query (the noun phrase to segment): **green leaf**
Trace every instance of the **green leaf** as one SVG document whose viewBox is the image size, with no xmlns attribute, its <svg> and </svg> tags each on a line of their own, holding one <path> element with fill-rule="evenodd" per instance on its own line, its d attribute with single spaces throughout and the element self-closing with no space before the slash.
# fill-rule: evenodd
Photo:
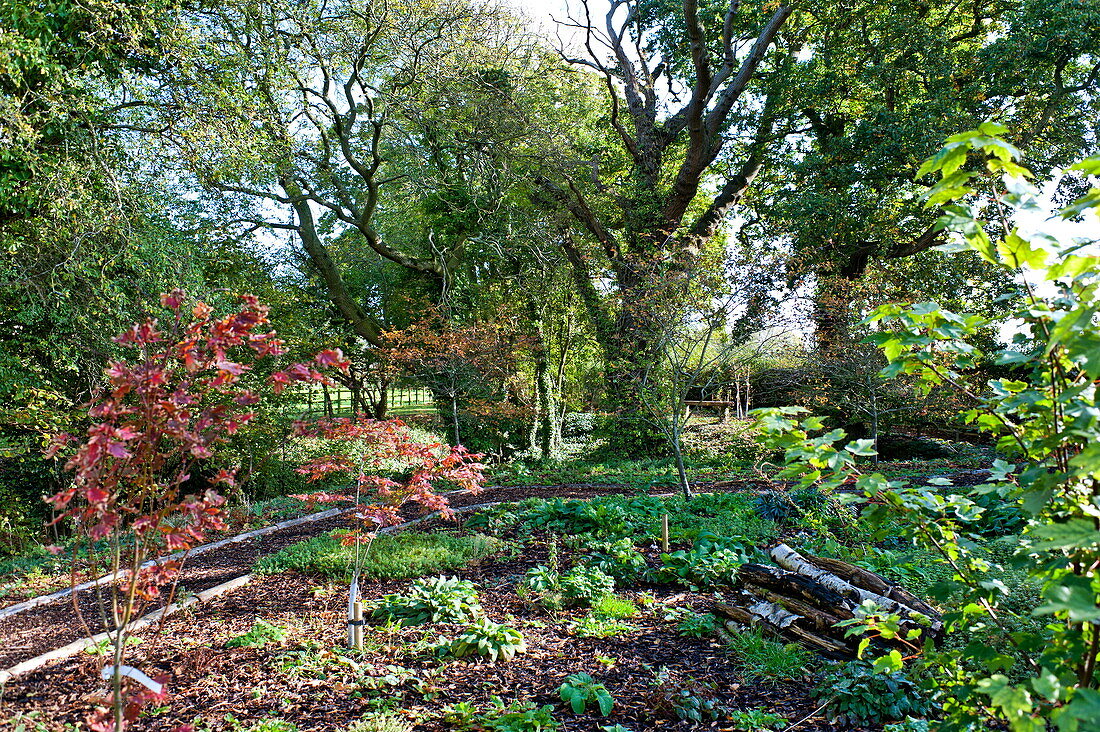
<svg viewBox="0 0 1100 732">
<path fill-rule="evenodd" d="M 1092 689 L 1080 688 L 1076 690 L 1071 703 L 1061 710 L 1056 719 L 1060 732 L 1094 732 L 1097 728 L 1097 720 L 1100 720 L 1100 693 Z"/>
<path fill-rule="evenodd" d="M 1089 519 L 1077 518 L 1060 523 L 1056 523 L 1035 527 L 1028 534 L 1043 540 L 1034 543 L 1033 548 L 1042 550 L 1082 548 L 1100 544 L 1100 532 L 1096 529 L 1093 521 Z"/>
<path fill-rule="evenodd" d="M 977 131 L 984 135 L 992 137 L 999 137 L 1008 134 L 1011 130 L 1002 124 L 987 120 L 982 123 L 978 126 Z M 1019 157 L 1019 151 L 1016 149 L 1016 157 Z"/>
<path fill-rule="evenodd" d="M 845 450 L 854 455 L 861 456 L 873 456 L 877 453 L 874 447 L 875 441 L 872 439 L 860 439 L 846 445 Z"/>
<path fill-rule="evenodd" d="M 1017 269 L 1025 266 L 1035 269 L 1041 268 L 1046 261 L 1048 255 L 1044 250 L 1034 248 L 1030 241 L 1023 238 L 1014 230 L 997 246 L 997 250 L 1005 262 L 1010 266 Z"/>
<path fill-rule="evenodd" d="M 606 690 L 601 688 L 596 691 L 596 697 L 601 715 L 605 716 L 609 714 L 613 706 L 614 702 L 612 697 Z"/>
<path fill-rule="evenodd" d="M 1034 610 L 1035 615 L 1047 615 L 1062 612 L 1066 612 L 1071 622 L 1091 622 L 1100 621 L 1100 609 L 1096 604 L 1096 594 L 1088 578 L 1069 574 L 1060 579 L 1060 584 L 1050 584 L 1043 588 L 1043 597 L 1048 601 Z"/>
<path fill-rule="evenodd" d="M 1100 175 L 1100 156 L 1092 156 L 1081 161 L 1070 167 L 1069 170 L 1078 171 L 1082 171 L 1089 175 Z"/>
<path fill-rule="evenodd" d="M 898 650 L 891 650 L 888 654 L 875 659 L 872 665 L 874 670 L 881 673 L 892 673 L 901 671 L 903 667 L 902 656 Z"/>
<path fill-rule="evenodd" d="M 978 684 L 978 690 L 990 697 L 992 705 L 1001 709 L 1003 714 L 1013 723 L 1013 729 L 1036 729 L 1032 726 L 1020 726 L 1020 722 L 1030 721 L 1029 719 L 1033 708 L 1030 695 L 1024 688 L 1011 685 L 1007 677 L 1000 674 L 996 674 L 986 679 L 982 679 Z"/>
</svg>

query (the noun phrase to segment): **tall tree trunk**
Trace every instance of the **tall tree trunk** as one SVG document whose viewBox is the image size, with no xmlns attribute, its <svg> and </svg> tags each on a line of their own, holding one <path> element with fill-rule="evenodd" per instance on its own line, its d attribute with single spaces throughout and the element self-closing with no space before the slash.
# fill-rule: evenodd
<svg viewBox="0 0 1100 732">
<path fill-rule="evenodd" d="M 380 380 L 378 386 L 378 395 L 373 405 L 373 415 L 375 419 L 381 420 L 386 419 L 388 411 L 389 383 L 384 380 Z"/>
<path fill-rule="evenodd" d="M 691 496 L 691 489 L 683 456 L 681 438 L 681 413 L 677 412 L 672 415 L 673 446 L 676 468 L 677 468 L 678 480 L 683 497 L 688 500 Z"/>
<path fill-rule="evenodd" d="M 457 392 L 452 392 L 450 396 L 452 417 L 452 421 L 454 437 L 454 445 L 457 446 L 461 444 L 460 437 L 460 431 L 458 411 L 457 400 Z"/>
<path fill-rule="evenodd" d="M 539 420 L 538 429 L 539 447 L 543 460 L 554 460 L 559 458 L 561 454 L 561 420 L 557 390 L 558 386 L 555 382 L 546 359 L 542 357 L 536 365 L 536 373 L 539 384 L 538 392 L 539 400 Z"/>
</svg>

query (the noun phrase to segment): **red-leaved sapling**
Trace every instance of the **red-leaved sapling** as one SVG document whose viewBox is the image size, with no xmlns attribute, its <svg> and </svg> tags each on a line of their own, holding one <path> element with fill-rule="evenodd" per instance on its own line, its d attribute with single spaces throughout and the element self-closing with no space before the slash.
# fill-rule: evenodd
<svg viewBox="0 0 1100 732">
<path fill-rule="evenodd" d="M 74 474 L 70 485 L 47 499 L 57 513 L 56 521 L 69 523 L 75 535 L 86 540 L 95 573 L 106 569 L 110 579 L 96 586 L 94 606 L 113 658 L 102 675 L 111 682 L 109 694 L 86 721 L 93 732 L 121 732 L 138 717 L 145 705 L 165 699 L 167 677 L 152 678 L 124 664 L 130 624 L 158 603 L 171 604 L 181 568 L 189 551 L 213 531 L 224 529 L 219 486 L 234 487 L 237 478 L 235 469 L 220 469 L 199 479 L 200 464 L 214 456 L 216 448 L 257 416 L 255 410 L 265 391 L 279 393 L 293 383 L 323 381 L 322 368 L 347 369 L 347 362 L 338 350 L 322 351 L 309 363 L 294 363 L 263 378 L 251 372 L 257 363 L 276 360 L 285 349 L 270 327 L 267 308 L 253 296 L 244 294 L 238 311 L 220 318 L 202 301 L 186 308 L 187 296 L 179 289 L 160 297 L 169 317 L 139 322 L 114 340 L 131 356 L 109 363 L 106 390 L 88 405 L 89 426 L 81 440 L 59 434 L 47 454 L 70 453 L 65 467 Z M 82 614 L 77 591 L 72 593 L 74 607 L 89 636 L 93 630 Z"/>
</svg>

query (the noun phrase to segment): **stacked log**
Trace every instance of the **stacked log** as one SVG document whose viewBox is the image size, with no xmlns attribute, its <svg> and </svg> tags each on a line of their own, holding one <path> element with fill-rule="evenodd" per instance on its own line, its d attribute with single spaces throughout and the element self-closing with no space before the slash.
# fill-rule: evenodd
<svg viewBox="0 0 1100 732">
<path fill-rule="evenodd" d="M 758 628 L 771 635 L 799 643 L 830 658 L 854 658 L 861 638 L 857 636 L 846 637 L 846 628 L 836 628 L 837 623 L 854 618 L 861 604 L 870 600 L 885 612 L 899 615 L 903 632 L 913 628 L 922 628 L 922 638 L 938 638 L 942 630 L 939 612 L 903 588 L 870 571 L 839 560 L 802 554 L 781 543 L 768 553 L 778 566 L 746 564 L 738 570 L 732 603 L 714 603 L 713 611 L 736 624 Z M 905 646 L 901 642 L 875 639 L 878 646 Z"/>
</svg>

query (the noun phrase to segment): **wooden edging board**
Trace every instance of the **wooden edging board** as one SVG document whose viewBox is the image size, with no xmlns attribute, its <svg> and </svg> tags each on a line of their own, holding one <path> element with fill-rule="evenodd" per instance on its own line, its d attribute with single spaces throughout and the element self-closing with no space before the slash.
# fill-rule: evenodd
<svg viewBox="0 0 1100 732">
<path fill-rule="evenodd" d="M 52 662 L 68 658 L 109 639 L 110 635 L 104 632 L 90 637 L 77 640 L 62 647 L 21 662 L 7 669 L 0 670 L 0 687 L 16 676 L 36 670 Z M 131 622 L 128 626 L 129 633 L 139 630 L 194 604 L 204 602 L 245 585 L 251 581 L 252 575 L 246 574 L 198 593 L 173 604 L 151 612 Z M 434 511 L 419 518 L 379 530 L 377 533 L 392 533 L 412 526 L 440 515 L 441 511 Z M 451 509 L 455 514 L 490 507 L 506 501 L 496 501 Z M 232 538 L 239 541 L 247 535 Z M 223 545 L 231 540 L 226 540 L 216 545 Z M 339 512 L 344 509 L 332 509 Z M 205 546 L 213 548 L 215 544 Z"/>
<path fill-rule="evenodd" d="M 270 526 L 233 536 L 219 541 L 193 548 L 185 554 L 190 557 L 209 552 L 227 545 L 240 542 L 303 524 L 320 521 L 355 509 L 347 509 L 335 508 L 306 516 L 281 522 Z M 62 599 L 72 594 L 110 582 L 116 577 L 113 573 L 50 594 L 37 597 L 0 609 L 0 620 L 24 611 Z M 140 568 L 145 569 L 161 562 L 184 557 L 185 551 L 150 560 L 142 564 Z"/>
</svg>

